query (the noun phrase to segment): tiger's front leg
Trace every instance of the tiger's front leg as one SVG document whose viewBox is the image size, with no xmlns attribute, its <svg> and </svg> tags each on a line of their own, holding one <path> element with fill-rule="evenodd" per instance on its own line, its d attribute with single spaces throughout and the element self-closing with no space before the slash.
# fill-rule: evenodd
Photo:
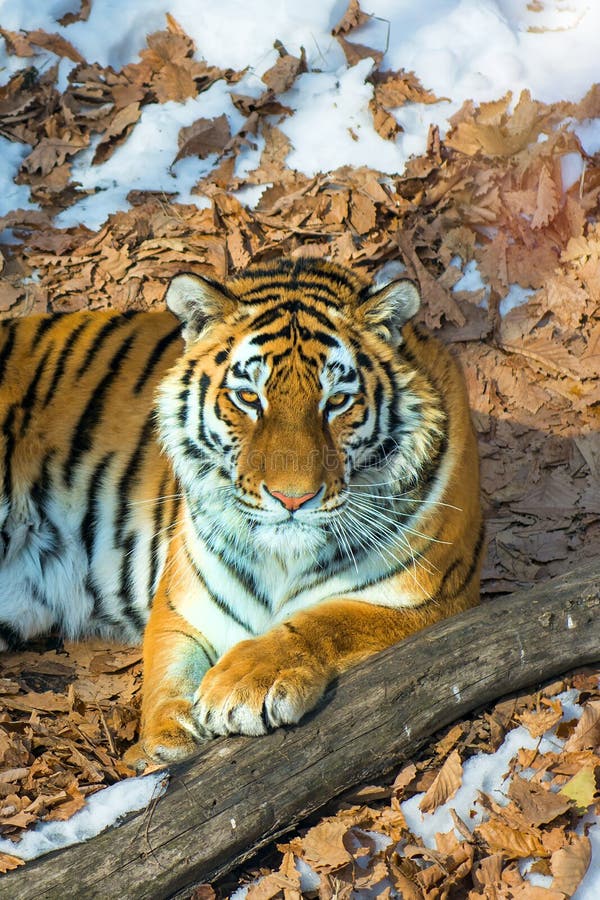
<svg viewBox="0 0 600 900">
<path fill-rule="evenodd" d="M 185 566 L 179 568 L 174 564 L 181 555 L 175 550 L 170 558 L 153 603 L 151 614 L 144 634 L 143 653 L 143 684 L 140 740 L 125 753 L 125 764 L 140 773 L 150 763 L 173 763 L 189 757 L 197 748 L 198 742 L 211 736 L 201 727 L 194 709 L 194 696 L 205 673 L 211 664 L 210 649 L 205 638 L 176 610 L 176 597 L 187 588 Z"/>
<path fill-rule="evenodd" d="M 238 733 L 252 735 L 265 734 L 270 728 L 296 723 L 318 703 L 332 679 L 351 666 L 428 624 L 423 613 L 417 609 L 393 609 L 359 601 L 339 599 L 325 602 L 295 615 L 288 621 L 253 639 L 242 642 L 230 649 L 205 675 L 195 697 L 195 712 L 200 727 L 207 732 L 217 735 Z"/>
</svg>

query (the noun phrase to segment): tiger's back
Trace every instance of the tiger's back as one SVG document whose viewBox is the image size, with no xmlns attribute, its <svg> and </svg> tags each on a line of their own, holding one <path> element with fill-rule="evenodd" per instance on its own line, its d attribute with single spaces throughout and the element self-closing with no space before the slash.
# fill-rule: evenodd
<svg viewBox="0 0 600 900">
<path fill-rule="evenodd" d="M 138 641 L 165 552 L 168 526 L 174 515 L 175 500 L 156 501 L 175 492 L 171 473 L 154 437 L 153 398 L 157 382 L 181 351 L 180 328 L 171 313 L 83 312 L 7 320 L 0 325 L 0 639 L 7 647 L 55 627 L 70 637 L 97 632 Z"/>
</svg>

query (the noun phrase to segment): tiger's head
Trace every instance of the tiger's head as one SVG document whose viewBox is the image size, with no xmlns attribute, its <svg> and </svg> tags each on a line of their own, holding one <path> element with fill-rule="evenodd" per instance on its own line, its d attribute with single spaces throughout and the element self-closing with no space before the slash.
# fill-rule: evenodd
<svg viewBox="0 0 600 900">
<path fill-rule="evenodd" d="M 398 280 L 377 289 L 341 266 L 307 258 L 254 266 L 222 285 L 190 273 L 173 278 L 166 293 L 167 306 L 182 320 L 186 351 L 160 387 L 159 418 L 162 441 L 189 500 L 205 510 L 208 502 L 230 508 L 272 548 L 280 542 L 293 552 L 296 542 L 318 543 L 325 526 L 344 506 L 351 484 L 389 484 L 392 479 L 408 487 L 417 479 L 443 426 L 443 413 L 426 380 L 403 351 L 402 330 L 421 304 L 416 286 L 408 280 Z"/>
</svg>

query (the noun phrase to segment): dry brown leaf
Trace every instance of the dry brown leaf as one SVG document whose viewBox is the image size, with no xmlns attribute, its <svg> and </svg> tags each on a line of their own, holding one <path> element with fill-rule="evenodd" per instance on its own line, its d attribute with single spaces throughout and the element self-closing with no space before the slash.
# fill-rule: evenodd
<svg viewBox="0 0 600 900">
<path fill-rule="evenodd" d="M 509 797 L 515 801 L 521 810 L 526 820 L 535 826 L 548 823 L 569 810 L 572 806 L 568 799 L 545 788 L 541 784 L 531 781 L 527 781 L 519 776 L 515 775 L 512 780 L 508 793 Z"/>
<path fill-rule="evenodd" d="M 2 704 L 11 709 L 32 710 L 59 712 L 66 712 L 68 708 L 68 703 L 67 698 L 52 691 L 46 691 L 42 693 L 31 692 L 23 694 L 2 697 Z"/>
<path fill-rule="evenodd" d="M 140 104 L 136 101 L 118 110 L 103 135 L 96 148 L 92 162 L 94 166 L 106 161 L 114 151 L 128 136 L 141 115 Z"/>
<path fill-rule="evenodd" d="M 369 103 L 369 108 L 373 118 L 373 125 L 378 134 L 386 140 L 394 140 L 398 133 L 400 133 L 403 129 L 392 115 L 381 105 L 377 101 L 375 96 Z"/>
<path fill-rule="evenodd" d="M 433 782 L 419 803 L 419 809 L 423 812 L 432 812 L 449 799 L 454 796 L 462 781 L 462 764 L 458 751 L 453 750 L 445 761 Z"/>
<path fill-rule="evenodd" d="M 417 774 L 417 770 L 414 763 L 409 763 L 403 767 L 397 775 L 392 785 L 392 795 L 401 799 L 404 797 L 404 793 L 406 789 L 414 780 Z"/>
<path fill-rule="evenodd" d="M 376 209 L 375 205 L 370 198 L 356 191 L 353 192 L 350 204 L 350 223 L 359 235 L 366 234 L 376 226 Z"/>
<path fill-rule="evenodd" d="M 564 749 L 565 752 L 590 749 L 597 750 L 600 748 L 600 700 L 593 700 L 586 703 L 581 717 L 574 731 L 565 744 Z"/>
<path fill-rule="evenodd" d="M 18 857 L 13 855 L 2 852 L 0 852 L 0 873 L 5 873 L 25 864 L 25 861 Z"/>
<path fill-rule="evenodd" d="M 67 26 L 79 21 L 87 21 L 91 11 L 91 0 L 79 0 L 80 4 L 80 9 L 76 12 L 67 12 L 57 20 L 62 26 Z"/>
<path fill-rule="evenodd" d="M 524 710 L 518 715 L 521 722 L 529 732 L 531 736 L 535 738 L 540 737 L 559 722 L 562 716 L 562 710 L 558 710 L 551 708 L 536 710 Z"/>
<path fill-rule="evenodd" d="M 344 14 L 339 22 L 332 28 L 332 35 L 346 34 L 369 21 L 370 17 L 361 10 L 358 0 L 350 0 L 349 4 Z"/>
<path fill-rule="evenodd" d="M 378 104 L 388 109 L 399 107 L 408 102 L 430 104 L 439 102 L 449 98 L 438 97 L 432 92 L 424 88 L 414 72 L 401 70 L 396 72 L 390 71 L 382 72 L 376 71 L 370 79 L 375 84 L 375 98 Z"/>
<path fill-rule="evenodd" d="M 558 891 L 554 891 L 550 889 L 531 884 L 528 880 L 515 886 L 511 886 L 510 895 L 511 900 L 565 900 L 564 894 Z"/>
<path fill-rule="evenodd" d="M 547 166 L 543 165 L 540 172 L 537 195 L 535 203 L 535 209 L 531 221 L 531 228 L 536 229 L 547 226 L 555 216 L 559 208 L 560 198 L 560 187 L 555 182 Z"/>
<path fill-rule="evenodd" d="M 339 33 L 336 38 L 343 50 L 348 64 L 351 68 L 363 59 L 368 58 L 372 58 L 376 66 L 380 65 L 384 55 L 382 51 L 351 41 L 347 40 Z"/>
<path fill-rule="evenodd" d="M 283 93 L 288 90 L 293 84 L 298 75 L 306 71 L 306 64 L 305 55 L 303 49 L 300 58 L 289 55 L 282 47 L 280 51 L 281 54 L 276 63 L 261 76 L 261 80 L 266 84 L 269 89 L 275 93 Z"/>
<path fill-rule="evenodd" d="M 589 866 L 591 858 L 591 846 L 589 838 L 583 835 L 571 834 L 567 845 L 553 853 L 550 860 L 550 865 L 553 877 L 551 888 L 563 892 L 566 897 L 571 897 L 579 885 Z"/>
<path fill-rule="evenodd" d="M 77 63 L 84 63 L 85 61 L 82 55 L 75 49 L 71 43 L 59 34 L 50 34 L 41 29 L 38 29 L 27 33 L 27 39 L 29 43 L 47 50 L 61 57 L 65 57 Z"/>
<path fill-rule="evenodd" d="M 18 32 L 14 32 L 0 27 L 0 32 L 6 43 L 6 47 L 8 52 L 14 55 L 27 58 L 33 56 L 35 52 L 32 45 L 27 39 L 26 33 Z"/>
<path fill-rule="evenodd" d="M 334 871 L 351 861 L 352 857 L 346 848 L 343 840 L 348 830 L 348 825 L 335 819 L 326 819 L 309 830 L 302 841 L 302 858 L 312 866 L 318 873 Z"/>
<path fill-rule="evenodd" d="M 217 894 L 210 884 L 201 884 L 195 886 L 192 890 L 187 900 L 216 900 Z"/>
<path fill-rule="evenodd" d="M 492 853 L 499 853 L 509 859 L 523 859 L 530 856 L 541 857 L 550 856 L 542 842 L 541 837 L 533 831 L 527 832 L 514 828 L 496 819 L 491 819 L 475 827 L 475 832 L 479 838 L 486 842 Z"/>
<path fill-rule="evenodd" d="M 56 167 L 61 166 L 66 160 L 88 144 L 89 138 L 75 133 L 61 138 L 43 138 L 25 159 L 22 164 L 22 169 L 31 174 L 46 176 Z"/>
<path fill-rule="evenodd" d="M 77 786 L 77 782 L 73 781 L 71 785 L 67 788 L 66 793 L 71 799 L 57 806 L 48 814 L 44 818 L 45 821 L 64 821 L 68 819 L 78 811 L 85 805 L 85 797 L 79 790 Z"/>
<path fill-rule="evenodd" d="M 178 140 L 179 150 L 172 164 L 185 157 L 196 156 L 203 160 L 213 153 L 222 153 L 231 137 L 227 116 L 223 114 L 213 119 L 200 118 L 191 125 L 180 129 Z"/>
</svg>

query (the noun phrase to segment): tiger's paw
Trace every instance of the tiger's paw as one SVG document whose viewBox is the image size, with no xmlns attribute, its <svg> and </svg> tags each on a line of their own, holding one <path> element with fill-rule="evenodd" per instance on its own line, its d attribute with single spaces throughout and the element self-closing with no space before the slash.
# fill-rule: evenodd
<svg viewBox="0 0 600 900">
<path fill-rule="evenodd" d="M 125 764 L 139 774 L 149 769 L 182 761 L 192 755 L 198 748 L 198 744 L 209 736 L 200 726 L 192 711 L 192 703 L 184 698 L 165 701 L 147 717 L 139 742 L 131 747 L 124 755 Z"/>
<path fill-rule="evenodd" d="M 260 735 L 281 725 L 294 724 L 320 700 L 329 680 L 316 662 L 290 665 L 290 660 L 265 653 L 256 640 L 241 642 L 221 658 L 204 676 L 195 698 L 194 712 L 201 728 L 213 735 L 239 734 Z"/>
</svg>

